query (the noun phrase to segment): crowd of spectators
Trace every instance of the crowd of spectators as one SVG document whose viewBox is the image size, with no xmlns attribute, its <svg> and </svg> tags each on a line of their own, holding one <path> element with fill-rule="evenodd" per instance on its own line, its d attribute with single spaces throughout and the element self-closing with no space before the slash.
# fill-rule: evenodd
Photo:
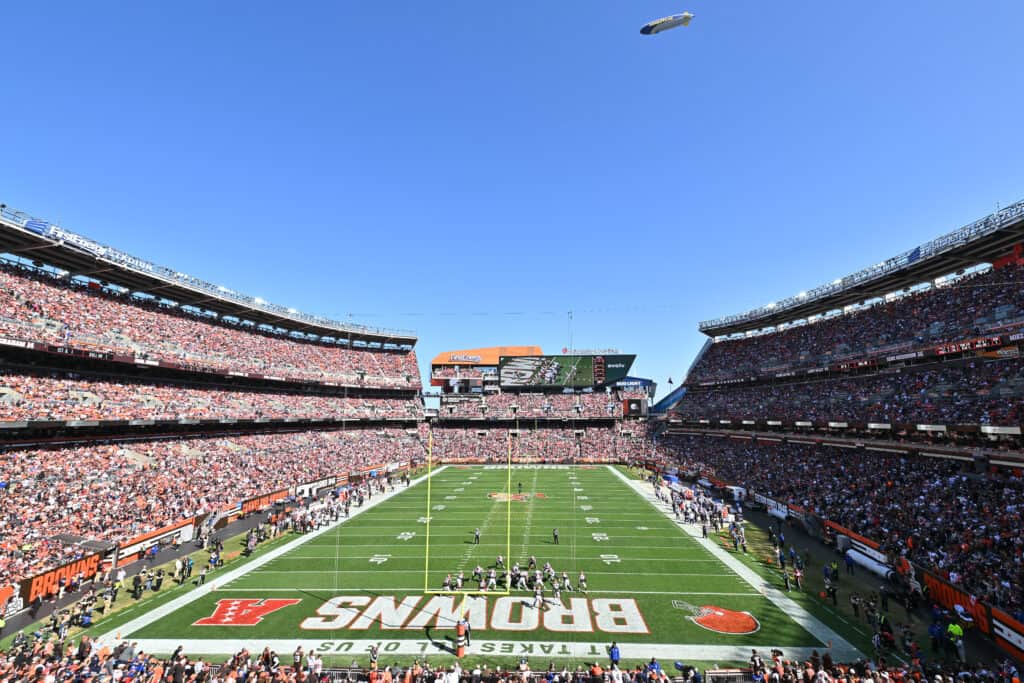
<svg viewBox="0 0 1024 683">
<path fill-rule="evenodd" d="M 935 287 L 860 310 L 771 333 L 734 340 L 724 340 L 710 345 L 688 376 L 688 384 L 757 375 L 761 371 L 817 366 L 882 351 L 894 351 L 961 340 L 984 334 L 990 330 L 1024 318 L 1024 298 L 1020 295 L 1024 280 L 1024 266 L 1006 266 L 961 278 L 944 287 Z"/>
<path fill-rule="evenodd" d="M 693 435 L 668 437 L 659 441 L 659 447 L 674 454 L 681 469 L 709 474 L 762 495 L 800 507 L 880 543 L 883 550 L 893 557 L 905 556 L 914 566 L 934 570 L 972 595 L 1003 607 L 1020 618 L 1024 616 L 1024 478 L 1004 468 L 983 473 L 968 471 L 971 465 L 944 459 L 809 444 L 743 440 Z"/>
<path fill-rule="evenodd" d="M 743 419 L 808 420 L 815 421 L 834 420 L 893 423 L 1020 425 L 1024 414 L 1024 362 L 1019 358 L 986 361 L 977 359 L 861 376 L 795 381 L 753 385 L 724 385 L 716 387 L 692 387 L 678 405 L 677 412 L 684 419 Z"/>
<path fill-rule="evenodd" d="M 538 419 L 617 419 L 623 417 L 621 403 L 615 394 L 597 393 L 562 394 L 514 393 L 495 393 L 491 394 L 443 394 L 440 414 L 441 418 L 502 420 L 519 419 L 523 420 Z"/>
<path fill-rule="evenodd" d="M 619 425 L 604 427 L 588 426 L 584 428 L 562 425 L 547 425 L 535 427 L 519 427 L 518 432 L 506 428 L 448 427 L 436 427 L 432 430 L 434 448 L 433 457 L 443 460 L 460 460 L 467 459 L 498 463 L 506 462 L 510 455 L 514 462 L 534 461 L 565 462 L 582 460 L 598 462 L 612 462 L 624 459 L 634 460 L 642 456 L 646 442 L 642 430 L 635 434 L 620 430 Z"/>
<path fill-rule="evenodd" d="M 603 663 L 604 657 L 574 667 L 568 662 L 533 665 L 523 656 L 515 667 L 489 666 L 478 656 L 446 666 L 419 659 L 405 666 L 376 661 L 381 651 L 372 645 L 370 668 L 363 668 L 355 659 L 350 666 L 331 671 L 314 645 L 279 653 L 268 647 L 259 652 L 243 649 L 221 661 L 190 657 L 180 645 L 170 657 L 159 657 L 142 649 L 138 642 L 83 636 L 77 642 L 40 633 L 33 636 L 19 635 L 8 652 L 0 654 L 0 677 L 12 681 L 65 681 L 71 683 L 128 683 L 133 680 L 154 683 L 325 683 L 338 680 L 364 683 L 702 683 L 704 676 L 700 670 L 678 661 L 673 667 L 664 666 L 656 659 Z M 787 659 L 784 651 L 764 652 L 764 661 L 756 648 L 751 655 L 750 681 L 762 683 L 1019 683 L 1019 671 L 1010 659 L 996 665 L 979 662 L 972 666 L 943 662 L 887 662 L 884 657 L 847 663 L 834 662 L 828 650 L 821 656 L 815 650 L 807 660 Z"/>
<path fill-rule="evenodd" d="M 311 381 L 339 383 L 349 386 L 372 386 L 402 388 L 421 388 L 415 353 L 349 348 L 335 344 L 309 342 L 252 328 L 242 328 L 191 313 L 169 304 L 116 292 L 97 283 L 84 283 L 40 271 L 5 263 L 0 266 L 0 334 L 28 341 L 37 341 L 83 349 L 186 364 L 220 372 L 249 372 Z"/>
<path fill-rule="evenodd" d="M 0 422 L 32 420 L 91 420 L 274 419 L 378 420 L 387 419 L 418 420 L 423 416 L 422 401 L 417 397 L 407 399 L 387 398 L 359 398 L 308 393 L 288 393 L 173 384 L 149 383 L 120 379 L 89 377 L 74 373 L 28 374 L 16 371 L 0 372 Z"/>
<path fill-rule="evenodd" d="M 11 450 L 1 453 L 3 505 L 0 509 L 0 585 L 16 581 L 76 558 L 82 550 L 54 539 L 60 533 L 91 539 L 122 542 L 194 515 L 221 511 L 254 496 L 327 477 L 357 471 L 368 466 L 407 461 L 424 456 L 418 432 L 377 428 L 196 438 L 44 449 Z"/>
<path fill-rule="evenodd" d="M 1000 663 L 988 663 L 979 661 L 972 665 L 948 659 L 934 658 L 926 661 L 921 657 L 906 653 L 907 659 L 882 655 L 869 660 L 862 658 L 855 662 L 845 663 L 836 662 L 827 649 L 822 655 L 815 651 L 804 661 L 788 658 L 782 650 L 760 651 L 754 649 L 749 660 L 753 683 L 1019 683 L 1019 672 L 1012 660 L 1006 659 Z"/>
</svg>

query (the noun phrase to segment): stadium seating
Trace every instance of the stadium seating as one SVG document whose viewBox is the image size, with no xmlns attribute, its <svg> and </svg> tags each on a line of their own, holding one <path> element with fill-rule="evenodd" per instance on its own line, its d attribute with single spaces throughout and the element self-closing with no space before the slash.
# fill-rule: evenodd
<svg viewBox="0 0 1024 683">
<path fill-rule="evenodd" d="M 487 395 L 473 394 L 448 394 L 442 396 L 442 405 L 439 415 L 440 419 L 474 419 L 503 420 L 518 419 L 522 420 L 537 419 L 605 419 L 622 417 L 621 401 L 614 394 L 596 393 L 570 394 L 496 393 Z"/>
<path fill-rule="evenodd" d="M 74 373 L 42 375 L 8 372 L 0 374 L 0 422 L 35 420 L 74 420 L 287 419 L 379 420 L 384 419 L 421 420 L 423 415 L 422 403 L 418 397 L 406 399 L 361 398 L 204 387 L 185 385 L 144 383 L 140 381 L 86 378 Z"/>
<path fill-rule="evenodd" d="M 884 550 L 896 556 L 904 555 L 916 565 L 934 570 L 975 596 L 1019 615 L 1024 609 L 1024 527 L 1021 516 L 1024 511 L 1024 479 L 1003 469 L 981 475 L 965 471 L 958 461 L 795 443 L 766 443 L 693 435 L 662 438 L 658 448 L 674 455 L 680 468 L 714 476 L 774 499 L 793 504 L 881 543 Z"/>
<path fill-rule="evenodd" d="M 97 283 L 84 284 L 36 270 L 5 264 L 0 267 L 0 334 L 24 341 L 34 341 L 184 364 L 222 372 L 249 372 L 295 379 L 357 386 L 420 389 L 419 373 L 414 352 L 372 351 L 304 341 L 254 330 L 231 327 L 152 300 L 146 301 L 101 288 Z"/>
<path fill-rule="evenodd" d="M 734 340 L 724 340 L 710 345 L 688 376 L 687 383 L 725 380 L 802 367 L 815 367 L 832 362 L 966 339 L 1021 322 L 1024 317 L 1024 298 L 1019 294 L 1024 280 L 1024 266 L 1007 266 L 962 278 L 945 287 L 936 287 L 861 310 L 772 333 Z"/>
<path fill-rule="evenodd" d="M 644 454 L 645 442 L 642 434 L 621 433 L 618 425 L 596 427 L 590 424 L 584 428 L 560 425 L 532 426 L 528 428 L 522 425 L 510 443 L 508 428 L 438 427 L 433 429 L 434 457 L 442 462 L 468 459 L 497 463 L 507 462 L 510 451 L 513 462 L 547 461 L 552 462 L 586 461 L 603 462 L 631 461 L 639 458 Z"/>
<path fill-rule="evenodd" d="M 679 416 L 687 420 L 712 419 L 800 420 L 819 421 L 832 420 L 893 423 L 1020 425 L 1024 415 L 1024 361 L 1018 358 L 986 361 L 978 359 L 960 362 L 905 368 L 901 371 L 843 378 L 790 381 L 753 385 L 724 385 L 716 387 L 692 387 L 676 409 Z"/>
<path fill-rule="evenodd" d="M 402 429 L 375 429 L 225 436 L 43 449 L 11 450 L 4 453 L 4 513 L 0 550 L 0 585 L 31 576 L 75 558 L 81 551 L 52 540 L 58 534 L 70 534 L 98 540 L 124 541 L 194 515 L 219 511 L 251 497 L 329 476 L 348 473 L 370 465 L 409 461 L 423 455 L 419 436 Z"/>
</svg>

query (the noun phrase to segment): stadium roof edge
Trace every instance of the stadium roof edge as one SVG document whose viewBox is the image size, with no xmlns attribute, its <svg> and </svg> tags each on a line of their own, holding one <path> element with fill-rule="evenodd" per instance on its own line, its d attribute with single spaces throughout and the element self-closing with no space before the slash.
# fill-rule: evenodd
<svg viewBox="0 0 1024 683">
<path fill-rule="evenodd" d="M 113 283 L 138 291 L 217 313 L 308 335 L 370 344 L 414 346 L 418 339 L 412 331 L 372 327 L 337 321 L 267 302 L 208 282 L 128 254 L 19 211 L 0 204 L 0 251 L 51 265 L 75 274 Z"/>
<path fill-rule="evenodd" d="M 699 323 L 699 330 L 709 336 L 721 336 L 757 330 L 817 314 L 862 301 L 996 258 L 1024 239 L 1024 201 L 1019 201 L 1001 210 L 880 263 L 829 283 L 777 302 L 741 313 Z"/>
</svg>

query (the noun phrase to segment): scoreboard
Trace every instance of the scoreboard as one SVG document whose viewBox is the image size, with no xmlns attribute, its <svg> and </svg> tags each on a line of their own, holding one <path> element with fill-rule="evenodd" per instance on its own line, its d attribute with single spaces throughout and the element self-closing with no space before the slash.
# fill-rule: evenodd
<svg viewBox="0 0 1024 683">
<path fill-rule="evenodd" d="M 563 355 L 559 356 L 502 356 L 499 360 L 499 383 L 502 388 L 534 387 L 541 388 L 552 387 L 573 388 L 602 387 L 620 380 L 627 376 L 635 359 L 635 355 Z"/>
</svg>

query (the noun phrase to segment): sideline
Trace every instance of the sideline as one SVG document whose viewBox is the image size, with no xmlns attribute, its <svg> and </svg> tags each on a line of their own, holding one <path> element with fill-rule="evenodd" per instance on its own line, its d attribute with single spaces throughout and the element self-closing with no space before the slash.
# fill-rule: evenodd
<svg viewBox="0 0 1024 683">
<path fill-rule="evenodd" d="M 676 520 L 667 505 L 655 497 L 652 485 L 645 481 L 629 479 L 614 466 L 608 465 L 610 471 L 701 545 L 739 577 L 764 596 L 825 646 L 831 645 L 832 657 L 838 661 L 852 662 L 864 655 L 849 642 L 775 587 L 768 583 L 759 575 L 712 540 L 702 538 L 697 529 Z"/>
<path fill-rule="evenodd" d="M 445 465 L 412 481 L 409 486 L 384 494 L 373 497 L 361 507 L 352 510 L 350 517 L 339 520 L 320 529 L 301 536 L 291 541 L 271 550 L 240 567 L 221 574 L 208 575 L 207 583 L 146 613 L 119 626 L 116 626 L 96 637 L 102 643 L 111 644 L 119 640 L 127 639 L 133 633 L 217 590 L 218 585 L 225 586 L 236 580 L 330 531 L 370 509 L 410 489 L 447 468 Z"/>
</svg>

